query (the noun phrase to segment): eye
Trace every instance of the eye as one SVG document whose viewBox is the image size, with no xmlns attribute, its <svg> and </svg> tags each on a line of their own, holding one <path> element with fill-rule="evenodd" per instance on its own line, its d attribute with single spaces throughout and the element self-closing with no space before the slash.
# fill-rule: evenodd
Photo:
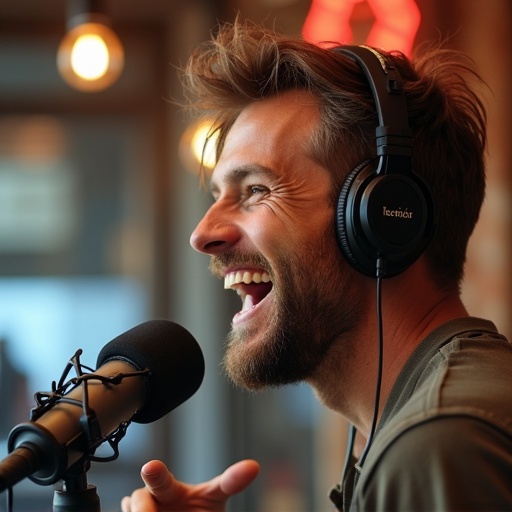
<svg viewBox="0 0 512 512">
<path fill-rule="evenodd" d="M 267 188 L 261 185 L 251 185 L 249 188 L 250 195 L 257 195 L 266 193 L 268 190 Z"/>
<path fill-rule="evenodd" d="M 242 199 L 247 206 L 251 205 L 256 205 L 260 203 L 269 193 L 269 189 L 262 185 L 247 185 L 242 195 Z"/>
</svg>

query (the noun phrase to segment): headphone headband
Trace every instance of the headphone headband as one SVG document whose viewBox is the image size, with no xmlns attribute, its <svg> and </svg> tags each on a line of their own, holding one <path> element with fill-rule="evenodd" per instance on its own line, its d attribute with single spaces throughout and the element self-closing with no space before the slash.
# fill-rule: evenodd
<svg viewBox="0 0 512 512">
<path fill-rule="evenodd" d="M 349 46 L 334 47 L 337 52 L 342 53 L 358 64 L 368 81 L 375 102 L 379 123 L 375 131 L 377 162 L 365 161 L 348 174 L 340 193 L 336 218 L 336 230 L 338 242 L 344 256 L 351 265 L 363 274 L 374 277 L 378 274 L 377 262 L 384 259 L 387 277 L 399 274 L 410 266 L 424 251 L 433 235 L 434 227 L 434 210 L 430 192 L 424 181 L 412 171 L 412 133 L 409 126 L 406 100 L 403 91 L 403 82 L 395 65 L 390 65 L 386 58 L 375 49 L 365 46 Z"/>
<path fill-rule="evenodd" d="M 403 82 L 395 66 L 389 65 L 384 56 L 371 47 L 346 45 L 334 48 L 334 50 L 344 54 L 356 62 L 365 74 L 372 91 L 378 115 L 379 125 L 376 129 L 376 137 L 377 155 L 396 155 L 410 157 L 412 149 L 412 134 L 409 127 L 406 102 L 403 92 Z"/>
</svg>

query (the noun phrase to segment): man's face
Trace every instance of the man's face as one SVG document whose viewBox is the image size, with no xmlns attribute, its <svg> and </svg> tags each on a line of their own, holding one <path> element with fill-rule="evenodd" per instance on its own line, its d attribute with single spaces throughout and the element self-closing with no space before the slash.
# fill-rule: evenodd
<svg viewBox="0 0 512 512">
<path fill-rule="evenodd" d="M 335 340 L 347 335 L 360 319 L 361 305 L 354 281 L 354 273 L 343 260 L 335 240 L 332 202 L 329 195 L 330 179 L 328 171 L 313 160 L 309 151 L 311 135 L 318 122 L 318 115 L 314 98 L 306 92 L 293 91 L 252 104 L 243 110 L 229 132 L 221 155 L 212 176 L 211 188 L 215 201 L 191 236 L 191 243 L 194 248 L 211 256 L 210 267 L 213 273 L 224 279 L 225 287 L 235 290 L 242 299 L 242 308 L 233 318 L 224 362 L 227 373 L 235 383 L 251 389 L 302 381 L 311 376 Z"/>
</svg>

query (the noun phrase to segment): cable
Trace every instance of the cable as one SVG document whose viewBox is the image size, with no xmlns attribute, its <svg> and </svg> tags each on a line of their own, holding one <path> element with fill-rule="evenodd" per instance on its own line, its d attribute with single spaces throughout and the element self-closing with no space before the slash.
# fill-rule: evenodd
<svg viewBox="0 0 512 512">
<path fill-rule="evenodd" d="M 357 466 L 361 468 L 365 460 L 372 443 L 376 428 L 379 413 L 381 389 L 383 368 L 383 354 L 384 350 L 383 345 L 382 299 L 382 280 L 386 272 L 386 261 L 381 257 L 377 258 L 376 271 L 376 304 L 377 316 L 378 338 L 378 368 L 375 395 L 373 415 L 372 424 L 365 448 L 358 462 Z"/>
<path fill-rule="evenodd" d="M 378 337 L 378 369 L 376 383 L 374 406 L 372 422 L 369 435 L 363 453 L 355 466 L 356 469 L 360 472 L 365 460 L 371 446 L 376 429 L 380 404 L 380 400 L 383 368 L 383 355 L 384 351 L 383 342 L 382 299 L 382 281 L 386 274 L 386 261 L 379 255 L 376 264 L 376 302 Z M 330 492 L 329 497 L 331 501 L 335 506 L 337 510 L 343 510 L 343 481 L 347 474 L 353 452 L 355 441 L 356 429 L 353 425 L 349 425 L 349 429 L 346 456 L 343 471 L 340 482 L 333 487 Z"/>
</svg>

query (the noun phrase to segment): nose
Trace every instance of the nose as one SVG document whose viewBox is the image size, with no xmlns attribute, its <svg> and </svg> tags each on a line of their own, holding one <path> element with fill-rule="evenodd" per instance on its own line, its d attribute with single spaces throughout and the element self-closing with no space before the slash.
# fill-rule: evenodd
<svg viewBox="0 0 512 512">
<path fill-rule="evenodd" d="M 196 251 L 207 254 L 212 255 L 220 254 L 236 244 L 240 237 L 240 231 L 234 220 L 233 215 L 229 215 L 224 210 L 220 201 L 210 207 L 210 208 L 194 230 L 190 238 L 190 244 Z"/>
</svg>

